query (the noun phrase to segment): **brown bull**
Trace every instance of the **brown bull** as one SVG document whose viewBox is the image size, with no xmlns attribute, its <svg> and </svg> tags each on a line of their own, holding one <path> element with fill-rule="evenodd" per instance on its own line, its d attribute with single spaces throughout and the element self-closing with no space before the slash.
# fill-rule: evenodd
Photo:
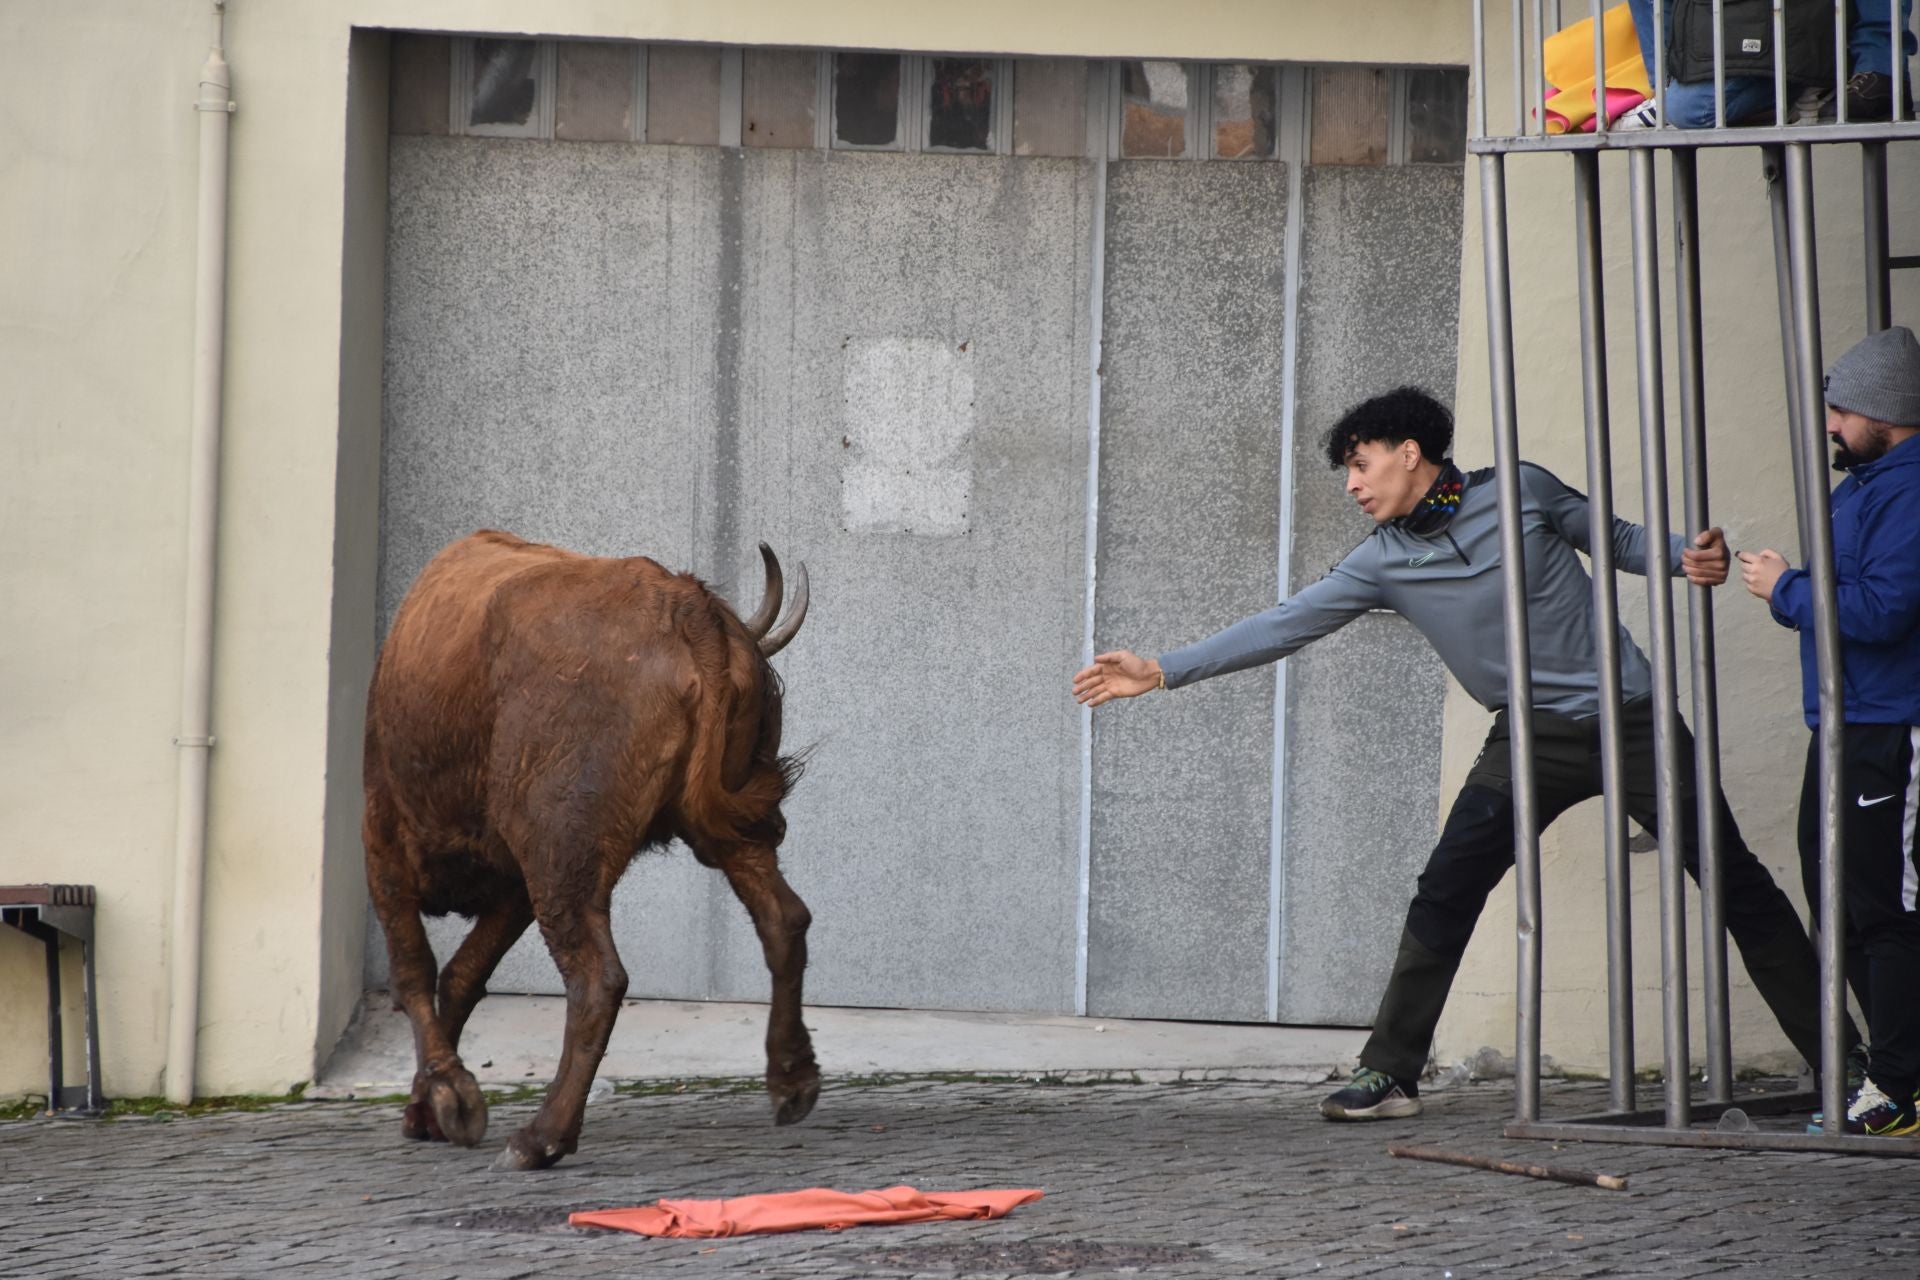
<svg viewBox="0 0 1920 1280">
<path fill-rule="evenodd" d="M 786 829 L 780 806 L 798 769 L 780 754 L 781 686 L 767 659 L 793 638 L 807 611 L 804 564 L 790 615 L 774 629 L 783 589 L 778 561 L 763 543 L 767 590 L 757 615 L 745 621 L 699 581 L 644 558 L 595 558 L 485 530 L 448 546 L 427 565 L 403 601 L 382 650 L 370 689 L 366 731 L 364 836 L 371 899 L 387 936 L 394 1001 L 413 1024 L 417 1068 L 403 1134 L 475 1146 L 486 1133 L 486 1102 L 457 1054 L 459 1036 L 497 962 L 535 920 L 564 979 L 568 1014 L 557 1074 L 536 1117 L 510 1138 L 496 1168 L 543 1168 L 576 1149 L 585 1100 L 628 983 L 609 928 L 612 890 L 636 852 L 680 838 L 703 864 L 720 870 L 753 919 L 773 981 L 766 1080 L 778 1124 L 803 1119 L 818 1097 L 819 1073 L 800 1014 L 809 912 L 779 872 L 776 851 Z M 420 916 L 455 912 L 476 919 L 472 930 L 438 976 Z"/>
</svg>

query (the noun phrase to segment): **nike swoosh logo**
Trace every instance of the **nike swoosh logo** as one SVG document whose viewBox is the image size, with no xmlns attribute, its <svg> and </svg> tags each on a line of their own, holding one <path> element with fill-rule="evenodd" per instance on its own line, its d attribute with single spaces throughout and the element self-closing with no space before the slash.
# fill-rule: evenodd
<svg viewBox="0 0 1920 1280">
<path fill-rule="evenodd" d="M 1408 565 L 1415 568 L 1423 566 L 1432 560 L 1435 556 L 1435 552 L 1430 551 L 1416 558 L 1409 558 Z"/>
<path fill-rule="evenodd" d="M 1889 795 L 1870 800 L 1863 795 L 1857 796 L 1857 803 L 1860 808 L 1871 807 L 1895 798 L 1894 795 Z"/>
</svg>

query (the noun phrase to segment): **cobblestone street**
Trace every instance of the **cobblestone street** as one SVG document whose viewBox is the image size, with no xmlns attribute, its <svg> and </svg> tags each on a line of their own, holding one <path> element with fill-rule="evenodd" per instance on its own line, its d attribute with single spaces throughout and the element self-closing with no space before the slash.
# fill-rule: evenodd
<svg viewBox="0 0 1920 1280">
<path fill-rule="evenodd" d="M 199 1117 L 21 1121 L 0 1128 L 0 1273 L 27 1277 L 218 1276 L 570 1277 L 748 1275 L 805 1277 L 1110 1276 L 1664 1277 L 1738 1273 L 1769 1277 L 1893 1277 L 1920 1274 L 1920 1227 L 1913 1162 L 1826 1155 L 1722 1152 L 1593 1144 L 1561 1147 L 1502 1139 L 1511 1087 L 1473 1084 L 1434 1093 L 1417 1119 L 1341 1127 L 1320 1121 L 1314 1107 L 1328 1086 L 1231 1082 L 1079 1085 L 921 1081 L 829 1085 L 812 1119 L 796 1128 L 772 1127 L 762 1094 L 720 1088 L 604 1099 L 590 1107 L 580 1152 L 543 1174 L 496 1174 L 488 1164 L 533 1104 L 498 1105 L 480 1150 L 403 1141 L 395 1104 L 313 1102 Z M 709 1241 L 670 1241 L 568 1228 L 568 1210 L 825 1186 L 854 1190 L 905 1183 L 927 1190 L 1039 1186 L 1047 1196 L 1002 1220 Z M 1629 1176 L 1624 1193 L 1389 1158 L 1388 1143 L 1409 1141 Z M 1549 1116 L 1595 1109 L 1605 1097 L 1597 1086 L 1548 1084 L 1543 1100 Z"/>
</svg>

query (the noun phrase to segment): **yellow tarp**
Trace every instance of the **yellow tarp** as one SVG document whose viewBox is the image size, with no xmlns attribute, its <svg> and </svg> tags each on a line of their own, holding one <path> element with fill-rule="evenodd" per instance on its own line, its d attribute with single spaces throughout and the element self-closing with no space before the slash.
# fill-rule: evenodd
<svg viewBox="0 0 1920 1280">
<path fill-rule="evenodd" d="M 1547 133 L 1577 132 L 1595 115 L 1593 21 L 1589 18 L 1559 31 L 1543 42 L 1544 77 L 1553 91 L 1545 103 Z M 1602 13 L 1606 87 L 1610 98 L 1632 93 L 1644 100 L 1652 95 L 1629 5 L 1622 3 Z"/>
</svg>

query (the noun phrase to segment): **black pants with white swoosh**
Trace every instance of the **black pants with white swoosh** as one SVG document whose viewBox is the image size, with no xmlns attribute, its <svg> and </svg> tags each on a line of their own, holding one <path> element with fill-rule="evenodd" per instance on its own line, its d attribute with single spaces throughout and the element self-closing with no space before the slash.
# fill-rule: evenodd
<svg viewBox="0 0 1920 1280">
<path fill-rule="evenodd" d="M 1916 861 L 1916 818 L 1920 808 L 1920 726 L 1850 723 L 1844 727 L 1842 816 L 1848 981 L 1868 1020 L 1871 1079 L 1891 1098 L 1911 1097 L 1920 1083 L 1920 861 Z M 1820 898 L 1819 853 L 1820 802 L 1818 732 L 1810 737 L 1799 812 L 1799 838 L 1803 883 L 1817 921 Z"/>
</svg>

